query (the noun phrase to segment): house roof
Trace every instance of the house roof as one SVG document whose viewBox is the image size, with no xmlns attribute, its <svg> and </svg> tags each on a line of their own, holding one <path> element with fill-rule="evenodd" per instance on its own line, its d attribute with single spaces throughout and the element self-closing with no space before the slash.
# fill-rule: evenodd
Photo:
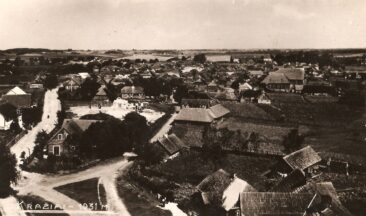
<svg viewBox="0 0 366 216">
<path fill-rule="evenodd" d="M 298 169 L 296 169 L 293 171 L 287 176 L 278 182 L 270 191 L 275 192 L 292 192 L 298 188 L 299 187 L 305 185 L 306 181 L 305 174 L 302 170 Z"/>
<path fill-rule="evenodd" d="M 244 192 L 240 194 L 240 203 L 241 211 L 242 215 L 252 215 L 261 216 L 268 215 L 283 216 L 287 215 L 295 216 L 299 215 L 303 216 L 312 200 L 314 196 L 313 194 L 305 193 L 285 193 L 263 192 Z"/>
<path fill-rule="evenodd" d="M 185 145 L 180 138 L 178 138 L 175 134 L 171 134 L 166 136 L 165 136 L 162 138 L 158 140 L 158 141 L 163 148 L 171 155 L 175 154 L 177 152 L 183 148 L 186 147 Z"/>
<path fill-rule="evenodd" d="M 250 75 L 255 76 L 261 76 L 265 73 L 261 70 L 250 70 L 248 71 Z"/>
<path fill-rule="evenodd" d="M 331 204 L 327 212 L 331 212 L 330 216 L 331 215 L 337 215 L 348 216 L 352 215 L 342 204 L 338 197 L 336 190 L 333 185 L 332 182 L 320 182 L 316 183 L 312 182 L 308 182 L 306 185 L 296 192 L 301 193 L 305 193 L 318 194 L 317 198 L 314 202 L 315 205 L 320 202 L 321 202 L 321 197 L 324 196 L 329 196 L 331 199 Z"/>
<path fill-rule="evenodd" d="M 272 72 L 268 74 L 262 82 L 262 83 L 267 84 L 289 84 L 289 81 L 287 77 L 282 73 L 276 73 Z"/>
<path fill-rule="evenodd" d="M 8 94 L 4 95 L 3 94 L 2 99 L 1 97 L 2 102 L 11 104 L 16 107 L 18 108 L 29 107 L 31 106 L 31 94 L 13 94 L 7 95 Z"/>
<path fill-rule="evenodd" d="M 75 119 L 64 119 L 63 123 L 61 127 L 50 139 L 51 141 L 61 130 L 65 130 L 70 134 L 76 134 L 81 133 L 87 129 L 89 128 L 89 126 L 93 123 L 100 122 L 100 120 L 93 120 Z"/>
<path fill-rule="evenodd" d="M 126 86 L 122 88 L 121 91 L 122 94 L 142 94 L 144 93 L 144 89 L 142 87 L 138 86 Z"/>
<path fill-rule="evenodd" d="M 96 96 L 106 96 L 107 94 L 105 88 L 106 88 L 103 84 L 98 90 L 96 94 Z"/>
<path fill-rule="evenodd" d="M 201 192 L 202 198 L 205 204 L 209 204 L 223 207 L 227 211 L 231 209 L 238 201 L 240 192 L 257 191 L 245 181 L 235 176 L 230 174 L 222 169 L 220 169 L 215 172 L 209 175 L 201 181 L 201 183 L 196 188 Z"/>
<path fill-rule="evenodd" d="M 176 115 L 175 121 L 185 121 L 194 122 L 207 123 L 211 123 L 213 120 L 213 118 L 206 109 L 202 108 L 182 108 L 177 116 Z"/>
<path fill-rule="evenodd" d="M 215 105 L 209 108 L 210 115 L 215 119 L 220 118 L 230 113 L 230 110 L 229 110 L 222 105 L 220 104 L 216 104 L 218 105 Z"/>
<path fill-rule="evenodd" d="M 321 161 L 321 160 L 320 156 L 316 153 L 312 147 L 308 146 L 305 147 L 292 153 L 291 153 L 283 157 L 283 160 L 293 169 L 299 169 L 303 170 Z"/>
<path fill-rule="evenodd" d="M 16 86 L 10 90 L 5 94 L 8 95 L 23 95 L 28 94 L 24 91 L 20 88 L 21 87 Z"/>
<path fill-rule="evenodd" d="M 290 80 L 304 80 L 305 72 L 303 69 L 299 68 L 280 68 L 280 69 L 272 73 L 276 73 L 283 74 Z"/>
</svg>

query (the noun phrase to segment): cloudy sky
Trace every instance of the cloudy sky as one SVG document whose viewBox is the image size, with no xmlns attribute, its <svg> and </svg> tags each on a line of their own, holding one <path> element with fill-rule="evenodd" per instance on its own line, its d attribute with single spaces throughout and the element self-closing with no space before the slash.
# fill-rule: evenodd
<svg viewBox="0 0 366 216">
<path fill-rule="evenodd" d="M 35 47 L 63 49 L 67 48 L 82 49 L 196 49 L 235 48 L 239 49 L 272 48 L 349 48 L 366 47 L 366 1 L 362 0 L 0 0 L 0 49 L 19 47 Z"/>
</svg>

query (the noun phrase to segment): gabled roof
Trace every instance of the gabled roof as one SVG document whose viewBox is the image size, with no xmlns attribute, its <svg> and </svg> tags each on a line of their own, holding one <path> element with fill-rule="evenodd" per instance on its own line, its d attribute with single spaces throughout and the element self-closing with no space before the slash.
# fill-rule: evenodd
<svg viewBox="0 0 366 216">
<path fill-rule="evenodd" d="M 288 84 L 290 83 L 287 77 L 282 73 L 276 73 L 272 72 L 268 74 L 262 82 L 262 83 L 267 84 Z"/>
<path fill-rule="evenodd" d="M 79 134 L 87 130 L 92 123 L 100 122 L 100 120 L 95 120 L 77 119 L 64 119 L 63 123 L 61 127 L 58 131 L 58 132 L 53 135 L 50 140 L 52 140 L 59 132 L 60 131 L 65 130 L 71 135 L 75 134 Z"/>
<path fill-rule="evenodd" d="M 206 109 L 202 108 L 182 108 L 177 116 L 176 115 L 175 121 L 184 121 L 195 122 L 206 123 L 210 123 L 213 121 L 213 117 L 208 113 Z"/>
<path fill-rule="evenodd" d="M 291 193 L 284 193 L 262 192 L 244 192 L 240 194 L 240 203 L 241 211 L 242 215 L 265 216 L 263 215 L 288 216 L 303 216 L 312 200 L 314 196 L 313 194 L 305 193 L 297 193 L 299 194 Z"/>
<path fill-rule="evenodd" d="M 17 86 L 13 88 L 6 93 L 6 95 L 24 95 L 28 94 L 19 87 Z"/>
<path fill-rule="evenodd" d="M 335 215 L 350 216 L 352 215 L 342 204 L 338 197 L 336 190 L 333 185 L 332 182 L 321 182 L 317 183 L 311 182 L 309 182 L 303 187 L 296 192 L 301 193 L 307 193 L 316 194 L 317 198 L 314 202 L 313 206 L 320 203 L 321 201 L 321 197 L 323 196 L 327 196 L 331 198 L 331 204 L 327 212 L 330 212 L 329 216 L 330 215 Z"/>
<path fill-rule="evenodd" d="M 301 149 L 291 153 L 283 157 L 283 160 L 293 169 L 299 169 L 303 170 L 321 161 L 321 160 L 320 156 L 316 153 L 312 147 L 308 146 Z"/>
<path fill-rule="evenodd" d="M 144 93 L 144 89 L 142 87 L 138 86 L 126 86 L 122 88 L 121 91 L 122 94 L 142 94 Z"/>
<path fill-rule="evenodd" d="M 274 72 L 274 73 L 278 73 L 283 74 L 290 80 L 304 80 L 305 72 L 303 69 L 299 68 L 280 68 L 280 69 Z"/>
<path fill-rule="evenodd" d="M 172 155 L 181 150 L 181 149 L 186 147 L 186 146 L 175 134 L 172 134 L 165 136 L 162 138 L 158 140 L 158 141 L 163 148 L 170 154 L 168 155 Z"/>
<path fill-rule="evenodd" d="M 96 96 L 106 96 L 107 94 L 105 88 L 106 88 L 103 84 L 98 90 L 96 94 Z"/>
<path fill-rule="evenodd" d="M 222 105 L 220 104 L 216 104 L 218 105 L 215 105 L 209 108 L 210 114 L 214 119 L 220 118 L 228 114 L 229 112 L 230 114 L 230 110 L 229 110 Z"/>
</svg>

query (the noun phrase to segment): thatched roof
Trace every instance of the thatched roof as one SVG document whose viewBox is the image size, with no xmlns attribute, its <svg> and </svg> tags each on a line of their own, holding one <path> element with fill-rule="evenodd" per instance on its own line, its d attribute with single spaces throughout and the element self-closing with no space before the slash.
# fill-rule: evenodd
<svg viewBox="0 0 366 216">
<path fill-rule="evenodd" d="M 274 72 L 274 73 L 283 74 L 288 78 L 286 79 L 293 80 L 304 80 L 304 77 L 305 73 L 303 69 L 297 68 L 280 68 L 280 69 Z"/>
<path fill-rule="evenodd" d="M 195 122 L 202 123 L 210 123 L 213 121 L 213 117 L 208 113 L 206 109 L 202 108 L 182 108 L 177 116 L 176 115 L 175 121 Z"/>
<path fill-rule="evenodd" d="M 289 84 L 289 80 L 288 79 L 284 74 L 280 73 L 274 73 L 273 72 L 269 73 L 262 82 L 262 83 L 267 84 Z"/>
<path fill-rule="evenodd" d="M 313 194 L 305 193 L 300 194 L 288 193 L 259 192 L 244 192 L 240 194 L 240 203 L 241 211 L 242 215 L 251 215 L 262 216 L 266 215 L 287 216 L 289 215 L 294 216 L 300 215 L 303 216 L 312 200 L 314 196 Z"/>
<path fill-rule="evenodd" d="M 218 105 L 215 105 L 209 108 L 210 114 L 214 119 L 217 119 L 222 117 L 230 113 L 230 110 L 229 110 L 222 105 L 220 104 L 216 104 Z"/>
<path fill-rule="evenodd" d="M 293 169 L 299 169 L 303 170 L 321 161 L 321 160 L 320 156 L 316 153 L 312 147 L 308 146 L 301 149 L 291 153 L 283 157 L 283 160 Z"/>
<path fill-rule="evenodd" d="M 162 138 L 158 140 L 159 144 L 167 151 L 169 155 L 172 155 L 181 150 L 181 149 L 186 147 L 186 145 L 182 142 L 183 141 L 174 134 L 170 134 L 170 135 L 165 136 Z"/>
<path fill-rule="evenodd" d="M 342 204 L 338 197 L 336 190 L 331 182 L 322 182 L 316 183 L 312 182 L 308 182 L 307 184 L 295 192 L 300 193 L 306 193 L 315 194 L 317 195 L 311 207 L 311 209 L 316 210 L 323 210 L 318 208 L 322 201 L 322 197 L 326 196 L 330 197 L 331 201 L 330 206 L 324 211 L 330 213 L 326 215 L 335 215 L 350 216 L 352 215 Z"/>
</svg>

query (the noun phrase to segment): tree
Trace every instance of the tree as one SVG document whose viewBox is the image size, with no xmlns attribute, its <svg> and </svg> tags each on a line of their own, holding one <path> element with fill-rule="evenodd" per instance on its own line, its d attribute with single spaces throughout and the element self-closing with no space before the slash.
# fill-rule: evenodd
<svg viewBox="0 0 366 216">
<path fill-rule="evenodd" d="M 202 64 L 206 62 L 207 59 L 206 58 L 205 54 L 198 54 L 194 56 L 193 61 L 197 62 L 202 63 Z"/>
<path fill-rule="evenodd" d="M 123 122 L 125 127 L 125 131 L 127 132 L 128 141 L 130 142 L 137 153 L 141 152 L 143 148 L 143 145 L 148 142 L 149 137 L 150 133 L 149 126 L 148 128 L 146 117 L 142 116 L 135 112 L 129 112 L 125 117 Z"/>
<path fill-rule="evenodd" d="M 87 78 L 81 85 L 81 86 L 78 90 L 80 94 L 82 99 L 85 100 L 90 100 L 95 96 L 97 92 L 100 87 L 100 85 L 96 80 L 91 78 Z"/>
<path fill-rule="evenodd" d="M 298 129 L 292 129 L 286 137 L 284 138 L 283 142 L 284 148 L 285 146 L 285 151 L 288 153 L 290 153 L 299 149 L 300 149 L 302 144 L 304 140 L 304 137 L 300 135 L 299 136 Z"/>
<path fill-rule="evenodd" d="M 18 179 L 19 174 L 16 167 L 17 162 L 16 158 L 14 154 L 11 154 L 10 149 L 5 145 L 0 145 L 0 197 L 6 197 L 10 194 L 11 190 L 11 183 L 16 183 Z"/>
<path fill-rule="evenodd" d="M 41 121 L 43 112 L 42 109 L 42 107 L 36 106 L 38 107 L 24 108 L 22 111 L 22 118 L 23 124 L 27 127 L 31 125 L 34 125 Z"/>
<path fill-rule="evenodd" d="M 222 149 L 222 145 L 226 145 L 229 141 L 233 134 L 234 133 L 230 132 L 227 128 L 222 129 L 218 129 L 211 127 L 206 127 L 203 133 L 203 142 L 204 142 L 202 147 L 203 157 L 210 161 L 214 164 L 215 168 L 216 169 L 217 169 L 220 162 L 225 155 L 224 151 Z"/>
<path fill-rule="evenodd" d="M 35 144 L 33 151 L 33 155 L 39 159 L 43 159 L 43 151 L 47 143 L 50 138 L 48 134 L 43 130 L 36 135 Z"/>
<path fill-rule="evenodd" d="M 56 88 L 58 85 L 58 79 L 56 75 L 54 74 L 49 74 L 51 75 L 47 75 L 45 79 L 43 84 L 45 88 L 50 89 Z"/>
<path fill-rule="evenodd" d="M 0 112 L 4 117 L 7 120 L 13 120 L 17 118 L 17 114 L 16 110 L 17 108 L 11 104 L 7 103 L 3 104 L 1 104 L 0 107 Z"/>
<path fill-rule="evenodd" d="M 174 100 L 178 102 L 179 103 L 181 103 L 181 100 L 186 97 L 188 96 L 188 88 L 184 85 L 179 85 L 176 89 L 174 94 L 173 96 Z"/>
<path fill-rule="evenodd" d="M 160 148 L 159 147 L 157 143 L 145 143 L 143 147 L 143 151 L 140 153 L 140 157 L 144 160 L 147 165 L 150 165 L 158 163 L 162 161 L 164 157 L 164 153 L 162 149 Z"/>
</svg>

